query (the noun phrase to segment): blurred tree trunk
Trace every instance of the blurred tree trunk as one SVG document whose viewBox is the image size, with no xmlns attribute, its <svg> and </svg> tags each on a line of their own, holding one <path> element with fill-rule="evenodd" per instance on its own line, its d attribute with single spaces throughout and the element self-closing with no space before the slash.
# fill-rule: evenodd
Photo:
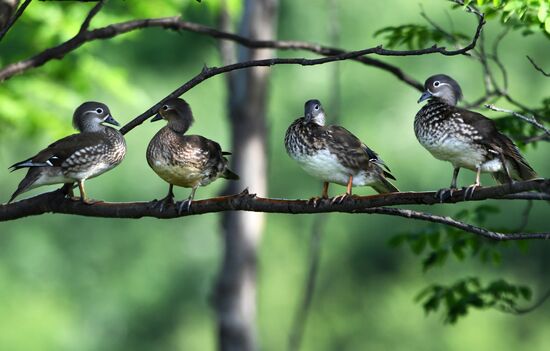
<svg viewBox="0 0 550 351">
<path fill-rule="evenodd" d="M 223 235 L 225 251 L 215 290 L 214 302 L 217 314 L 220 350 L 257 350 L 256 327 L 256 287 L 257 251 L 264 225 L 264 214 L 247 212 L 229 212 L 223 214 Z M 228 183 L 227 193 L 237 193 L 248 187 L 251 192 L 267 196 L 267 142 L 266 113 L 268 97 L 269 68 L 255 67 L 250 69 L 235 71 L 228 75 L 228 102 L 233 154 L 231 158 L 233 170 L 240 175 L 240 181 Z M 239 34 L 254 39 L 272 40 L 276 38 L 278 0 L 245 0 Z M 224 64 L 234 60 L 235 56 L 239 62 L 272 57 L 273 51 L 268 49 L 252 50 L 240 47 L 236 50 L 231 43 L 223 42 L 221 48 Z M 227 11 L 222 11 L 222 27 L 230 26 Z"/>
</svg>

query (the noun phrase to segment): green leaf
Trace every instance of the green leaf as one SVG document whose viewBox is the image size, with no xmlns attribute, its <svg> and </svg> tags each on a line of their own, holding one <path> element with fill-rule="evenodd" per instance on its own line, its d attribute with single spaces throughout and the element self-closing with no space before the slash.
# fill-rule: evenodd
<svg viewBox="0 0 550 351">
<path fill-rule="evenodd" d="M 423 235 L 409 242 L 411 249 L 414 253 L 418 255 L 419 254 L 424 250 L 427 244 L 427 240 L 426 236 Z"/>
<path fill-rule="evenodd" d="M 519 292 L 524 299 L 526 300 L 530 300 L 532 296 L 532 292 L 530 288 L 525 286 L 520 286 L 519 288 Z"/>
<path fill-rule="evenodd" d="M 545 1 L 541 1 L 539 9 L 537 14 L 538 20 L 542 23 L 544 23 L 546 19 L 548 14 L 548 10 L 549 6 L 547 2 Z"/>
<path fill-rule="evenodd" d="M 406 235 L 394 235 L 388 242 L 388 244 L 392 247 L 397 247 L 401 245 L 402 245 L 406 238 Z"/>
<path fill-rule="evenodd" d="M 440 246 L 440 233 L 438 232 L 436 232 L 428 236 L 428 240 L 431 248 L 434 249 L 434 250 L 439 248 Z"/>
<path fill-rule="evenodd" d="M 453 255 L 454 254 L 457 258 L 458 259 L 462 261 L 465 258 L 464 247 L 463 245 L 457 243 L 452 246 Z"/>
<path fill-rule="evenodd" d="M 548 17 L 545 21 L 545 30 L 549 35 L 550 33 L 550 17 Z"/>
</svg>

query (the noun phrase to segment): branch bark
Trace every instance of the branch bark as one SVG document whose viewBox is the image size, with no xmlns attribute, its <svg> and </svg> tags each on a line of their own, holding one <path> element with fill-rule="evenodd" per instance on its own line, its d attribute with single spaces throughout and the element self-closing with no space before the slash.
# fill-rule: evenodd
<svg viewBox="0 0 550 351">
<path fill-rule="evenodd" d="M 176 206 L 170 206 L 161 212 L 150 202 L 112 203 L 101 202 L 90 205 L 66 198 L 63 192 L 58 190 L 6 205 L 0 205 L 0 222 L 47 213 L 58 213 L 107 218 L 131 218 L 152 217 L 165 219 L 210 213 L 233 211 L 246 211 L 270 213 L 301 214 L 308 214 L 334 212 L 358 214 L 363 213 L 371 214 L 376 213 L 417 219 L 451 225 L 475 234 L 498 240 L 543 239 L 550 238 L 549 233 L 531 233 L 502 234 L 471 226 L 447 217 L 441 217 L 403 209 L 387 208 L 387 206 L 410 205 L 432 205 L 441 203 L 436 196 L 437 192 L 406 192 L 367 196 L 355 196 L 340 204 L 331 204 L 330 200 L 319 201 L 317 208 L 308 200 L 275 199 L 259 197 L 246 191 L 233 195 L 194 201 L 190 212 L 177 213 Z M 550 190 L 550 179 L 539 179 L 496 186 L 477 188 L 470 200 L 464 200 L 464 189 L 455 192 L 443 203 L 455 203 L 469 201 L 480 201 L 489 199 L 512 200 L 540 200 L 547 201 Z M 526 191 L 539 191 L 535 195 L 526 197 Z"/>
</svg>

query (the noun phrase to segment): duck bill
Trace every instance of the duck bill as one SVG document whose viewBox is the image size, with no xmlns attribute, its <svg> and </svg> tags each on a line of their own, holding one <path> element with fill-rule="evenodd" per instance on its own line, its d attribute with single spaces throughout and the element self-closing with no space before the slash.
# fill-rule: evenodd
<svg viewBox="0 0 550 351">
<path fill-rule="evenodd" d="M 163 118 L 160 113 L 157 113 L 151 120 L 151 122 L 155 122 L 163 119 Z"/>
<path fill-rule="evenodd" d="M 421 96 L 417 102 L 418 103 L 419 103 L 428 99 L 432 97 L 433 95 L 428 91 L 424 91 L 426 92 L 423 92 Z"/>
<path fill-rule="evenodd" d="M 110 115 L 108 115 L 106 119 L 105 118 L 104 122 L 110 124 L 117 126 L 120 126 L 120 124 Z"/>
</svg>

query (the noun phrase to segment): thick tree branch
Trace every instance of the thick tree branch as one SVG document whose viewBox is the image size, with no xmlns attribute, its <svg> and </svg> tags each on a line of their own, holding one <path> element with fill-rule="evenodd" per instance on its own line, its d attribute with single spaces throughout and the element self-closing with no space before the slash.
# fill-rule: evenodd
<svg viewBox="0 0 550 351">
<path fill-rule="evenodd" d="M 0 32 L 0 42 L 6 34 L 11 28 L 18 19 L 23 13 L 32 0 L 25 0 L 25 1 L 17 10 L 17 11 L 12 17 L 9 22 Z"/>
<path fill-rule="evenodd" d="M 328 200 L 320 201 L 316 208 L 309 200 L 293 200 L 262 198 L 246 192 L 234 195 L 194 201 L 191 212 L 178 214 L 174 206 L 169 207 L 162 212 L 152 206 L 150 202 L 116 203 L 99 203 L 88 205 L 66 198 L 62 192 L 58 190 L 6 205 L 0 205 L 0 221 L 12 220 L 28 216 L 50 213 L 59 213 L 108 218 L 132 218 L 151 217 L 168 219 L 200 214 L 228 211 L 250 211 L 270 213 L 306 214 L 333 212 L 350 213 L 377 213 L 418 219 L 451 225 L 476 234 L 500 240 L 511 240 L 537 238 L 550 238 L 550 234 L 517 234 L 511 235 L 492 232 L 463 223 L 450 218 L 406 210 L 389 208 L 381 206 L 412 205 L 431 205 L 439 203 L 435 192 L 407 192 L 368 196 L 356 196 L 340 204 L 333 204 Z M 527 191 L 538 191 L 546 194 L 550 193 L 550 179 L 539 179 L 510 184 L 478 188 L 469 201 L 479 201 L 489 199 L 514 199 L 513 194 L 522 194 Z M 444 203 L 464 202 L 464 189 L 456 192 Z"/>
</svg>

